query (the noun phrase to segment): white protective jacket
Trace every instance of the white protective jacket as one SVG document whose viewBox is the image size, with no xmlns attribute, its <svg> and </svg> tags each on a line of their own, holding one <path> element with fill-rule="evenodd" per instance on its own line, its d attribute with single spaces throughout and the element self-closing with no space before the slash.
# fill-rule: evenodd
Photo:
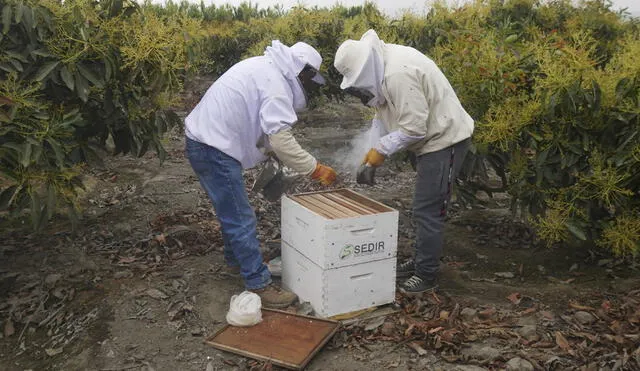
<svg viewBox="0 0 640 371">
<path fill-rule="evenodd" d="M 339 48 L 336 54 L 334 65 L 343 76 L 342 89 L 351 87 L 364 89 L 375 95 L 368 105 L 378 109 L 372 124 L 372 137 L 376 139 L 375 149 L 387 156 L 406 148 L 420 155 L 441 150 L 471 137 L 474 129 L 474 121 L 463 108 L 452 87 L 442 72 L 430 58 L 413 48 L 392 44 L 385 44 L 373 30 L 368 30 L 360 40 L 347 40 Z"/>
<path fill-rule="evenodd" d="M 201 100 L 185 120 L 186 136 L 193 140 L 212 146 L 239 161 L 245 169 L 253 167 L 267 159 L 266 154 L 272 150 L 283 163 L 299 173 L 307 175 L 314 171 L 317 163 L 314 157 L 300 147 L 291 134 L 291 128 L 297 121 L 297 113 L 305 108 L 307 103 L 305 93 L 297 76 L 307 64 L 319 70 L 322 58 L 319 53 L 312 47 L 304 43 L 298 43 L 289 48 L 278 41 L 273 41 L 271 46 L 267 47 L 264 56 L 250 58 L 237 63 L 213 83 Z"/>
</svg>

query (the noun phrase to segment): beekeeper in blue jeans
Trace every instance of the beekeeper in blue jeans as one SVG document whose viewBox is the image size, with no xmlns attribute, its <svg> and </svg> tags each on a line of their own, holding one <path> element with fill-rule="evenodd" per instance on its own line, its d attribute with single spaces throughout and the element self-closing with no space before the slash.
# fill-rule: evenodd
<svg viewBox="0 0 640 371">
<path fill-rule="evenodd" d="M 386 158 L 399 151 L 406 150 L 413 152 L 417 157 L 417 176 L 414 196 L 413 215 L 417 230 L 415 258 L 397 265 L 397 276 L 406 279 L 400 286 L 400 291 L 409 294 L 418 294 L 436 289 L 443 242 L 444 223 L 453 183 L 460 170 L 464 158 L 469 148 L 474 127 L 474 121 L 463 108 L 451 85 L 434 62 L 416 49 L 404 46 L 384 43 L 373 30 L 369 30 L 358 40 L 346 40 L 337 51 L 334 62 L 335 67 L 343 76 L 341 88 L 360 99 L 365 105 L 377 108 L 371 131 L 375 139 L 363 162 L 362 170 L 381 166 Z"/>
<path fill-rule="evenodd" d="M 315 89 L 325 81 L 319 73 L 322 57 L 311 45 L 300 42 L 289 47 L 275 40 L 266 49 L 264 55 L 247 59 L 236 64 L 214 82 L 194 109 L 185 119 L 186 153 L 192 167 L 211 200 L 221 227 L 224 244 L 224 257 L 229 270 L 239 272 L 243 278 L 246 289 L 260 295 L 264 307 L 281 308 L 289 306 L 297 299 L 296 295 L 272 284 L 270 271 L 263 261 L 256 229 L 257 221 L 254 211 L 250 205 L 243 179 L 243 169 L 251 168 L 266 160 L 268 153 L 273 153 L 285 165 L 299 173 L 307 175 L 325 185 L 330 185 L 335 181 L 336 173 L 332 168 L 321 164 L 298 144 L 291 132 L 291 128 L 297 121 L 297 113 L 306 107 L 308 92 Z"/>
</svg>

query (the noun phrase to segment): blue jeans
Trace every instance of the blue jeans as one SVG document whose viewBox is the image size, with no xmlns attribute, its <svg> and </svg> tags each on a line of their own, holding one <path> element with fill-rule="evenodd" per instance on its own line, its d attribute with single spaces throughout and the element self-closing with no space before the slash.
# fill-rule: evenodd
<svg viewBox="0 0 640 371">
<path fill-rule="evenodd" d="M 224 255 L 226 263 L 231 266 L 239 266 L 247 289 L 259 289 L 265 287 L 271 283 L 271 276 L 262 256 L 256 228 L 257 220 L 248 198 L 242 174 L 243 169 L 240 162 L 211 146 L 186 138 L 186 155 L 202 186 L 211 200 L 221 227 L 224 244 Z"/>
</svg>

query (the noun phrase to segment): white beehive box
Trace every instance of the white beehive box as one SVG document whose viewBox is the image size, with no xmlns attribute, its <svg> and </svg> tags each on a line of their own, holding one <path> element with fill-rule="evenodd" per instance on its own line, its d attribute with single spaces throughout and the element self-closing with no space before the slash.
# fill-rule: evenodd
<svg viewBox="0 0 640 371">
<path fill-rule="evenodd" d="M 395 298 L 395 280 L 398 221 L 398 211 L 347 189 L 312 193 L 282 197 L 282 278 L 284 286 L 298 295 L 301 301 L 309 301 L 318 316 L 327 317 L 351 312 L 393 302 Z"/>
</svg>

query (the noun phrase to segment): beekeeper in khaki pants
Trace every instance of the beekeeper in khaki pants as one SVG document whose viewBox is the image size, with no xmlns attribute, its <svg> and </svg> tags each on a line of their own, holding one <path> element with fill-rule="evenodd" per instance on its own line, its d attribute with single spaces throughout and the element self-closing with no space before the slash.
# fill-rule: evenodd
<svg viewBox="0 0 640 371">
<path fill-rule="evenodd" d="M 469 146 L 475 123 L 464 109 L 447 79 L 434 62 L 416 49 L 404 46 L 384 43 L 373 30 L 369 30 L 358 40 L 347 40 L 337 50 L 334 65 L 343 76 L 341 88 L 360 99 L 365 105 L 376 108 L 377 112 L 372 124 L 372 136 L 375 140 L 363 161 L 364 169 L 381 166 L 387 157 L 401 150 L 413 151 L 417 157 L 417 176 L 413 206 L 417 237 L 415 257 L 397 266 L 398 277 L 409 277 L 400 286 L 401 291 L 408 294 L 418 294 L 436 289 L 440 257 L 442 252 L 444 223 L 453 182 L 458 174 Z"/>
<path fill-rule="evenodd" d="M 272 284 L 271 275 L 263 260 L 256 230 L 256 216 L 249 202 L 242 175 L 243 169 L 251 168 L 266 160 L 266 153 L 273 152 L 283 164 L 301 174 L 307 175 L 327 186 L 335 182 L 336 174 L 334 170 L 317 162 L 315 158 L 300 147 L 290 131 L 297 120 L 297 112 L 307 106 L 307 92 L 325 82 L 319 72 L 322 59 L 319 53 L 311 46 L 301 42 L 289 47 L 275 40 L 262 56 L 250 58 L 237 63 L 213 83 L 199 103 L 185 119 L 186 153 L 192 167 L 212 202 L 221 227 L 224 244 L 224 257 L 229 271 L 239 273 L 243 278 L 246 289 L 259 295 L 264 307 L 281 308 L 291 305 L 296 299 L 296 295 Z"/>
</svg>

